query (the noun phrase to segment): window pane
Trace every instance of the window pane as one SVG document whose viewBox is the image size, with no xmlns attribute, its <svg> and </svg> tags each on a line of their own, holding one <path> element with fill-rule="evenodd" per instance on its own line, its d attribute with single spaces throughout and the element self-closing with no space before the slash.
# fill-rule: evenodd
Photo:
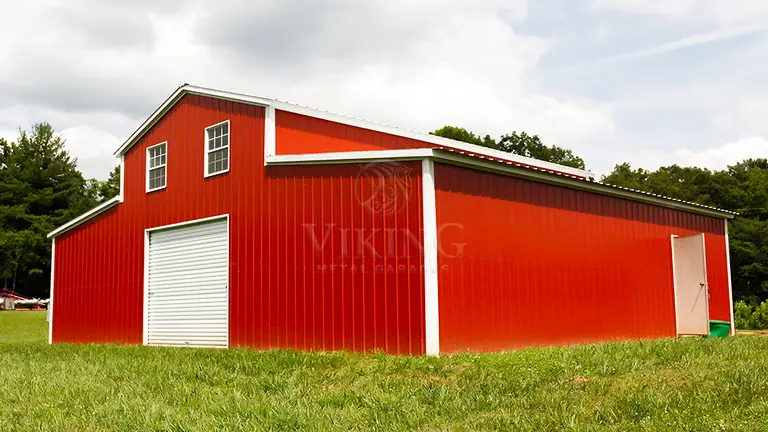
<svg viewBox="0 0 768 432">
<path fill-rule="evenodd" d="M 222 125 L 222 128 L 223 134 L 228 134 L 228 123 L 226 123 Z"/>
<path fill-rule="evenodd" d="M 166 164 L 166 156 L 167 155 L 163 154 L 160 159 L 160 164 Z"/>
<path fill-rule="evenodd" d="M 228 149 L 224 148 L 209 153 L 208 160 L 208 173 L 214 173 L 227 170 L 229 166 L 228 161 Z"/>
<path fill-rule="evenodd" d="M 152 169 L 149 173 L 149 188 L 154 189 L 159 188 L 165 186 L 165 174 L 166 170 L 164 166 L 160 168 Z"/>
<path fill-rule="evenodd" d="M 222 140 L 222 146 L 228 146 L 229 144 L 229 139 L 228 135 L 226 135 L 221 138 Z"/>
<path fill-rule="evenodd" d="M 213 129 L 209 129 L 207 130 L 208 138 L 209 140 L 213 138 L 214 138 L 214 131 Z"/>
</svg>

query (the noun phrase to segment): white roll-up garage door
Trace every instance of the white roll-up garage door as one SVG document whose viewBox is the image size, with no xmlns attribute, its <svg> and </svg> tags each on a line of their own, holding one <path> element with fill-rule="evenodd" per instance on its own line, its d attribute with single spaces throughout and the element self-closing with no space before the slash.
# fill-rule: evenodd
<svg viewBox="0 0 768 432">
<path fill-rule="evenodd" d="M 167 345 L 228 347 L 228 225 L 226 219 L 149 232 L 147 272 L 147 343 L 151 345 Z"/>
</svg>

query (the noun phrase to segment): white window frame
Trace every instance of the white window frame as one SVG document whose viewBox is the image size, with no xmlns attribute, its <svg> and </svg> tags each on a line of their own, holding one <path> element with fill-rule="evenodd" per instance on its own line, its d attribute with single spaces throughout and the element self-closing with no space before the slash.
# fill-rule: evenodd
<svg viewBox="0 0 768 432">
<path fill-rule="evenodd" d="M 168 181 L 168 155 L 169 151 L 168 147 L 168 143 L 169 142 L 166 141 L 147 147 L 146 152 L 146 193 L 148 193 L 164 189 L 166 188 Z M 166 157 L 166 161 L 164 164 L 160 165 L 150 168 L 150 150 L 154 148 L 162 146 L 165 145 L 166 151 L 165 155 Z M 150 188 L 150 170 L 161 168 L 165 168 L 165 181 L 162 187 Z"/>
<path fill-rule="evenodd" d="M 206 127 L 204 131 L 204 177 L 206 178 L 227 173 L 230 171 L 232 161 L 230 148 L 231 146 L 231 134 L 232 130 L 229 118 L 226 120 Z M 227 145 L 213 150 L 209 150 L 208 131 L 209 130 L 225 124 L 228 124 L 228 141 Z M 209 154 L 226 148 L 227 152 L 227 169 L 212 173 L 208 171 L 209 163 Z"/>
</svg>

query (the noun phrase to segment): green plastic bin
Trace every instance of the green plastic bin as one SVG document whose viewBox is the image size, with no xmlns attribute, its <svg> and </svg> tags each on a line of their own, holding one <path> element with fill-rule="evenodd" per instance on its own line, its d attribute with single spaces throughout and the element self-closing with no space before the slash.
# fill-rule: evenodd
<svg viewBox="0 0 768 432">
<path fill-rule="evenodd" d="M 729 336 L 731 327 L 730 322 L 714 320 L 710 320 L 710 333 L 709 338 L 725 338 Z"/>
</svg>

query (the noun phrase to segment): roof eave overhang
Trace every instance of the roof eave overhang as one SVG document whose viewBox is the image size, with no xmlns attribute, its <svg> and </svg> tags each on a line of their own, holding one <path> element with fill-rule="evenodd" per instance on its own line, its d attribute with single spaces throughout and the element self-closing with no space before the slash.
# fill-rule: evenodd
<svg viewBox="0 0 768 432">
<path fill-rule="evenodd" d="M 80 225 L 114 207 L 119 204 L 122 200 L 121 196 L 116 196 L 85 213 L 50 232 L 47 236 L 49 238 L 55 237 Z"/>
</svg>

